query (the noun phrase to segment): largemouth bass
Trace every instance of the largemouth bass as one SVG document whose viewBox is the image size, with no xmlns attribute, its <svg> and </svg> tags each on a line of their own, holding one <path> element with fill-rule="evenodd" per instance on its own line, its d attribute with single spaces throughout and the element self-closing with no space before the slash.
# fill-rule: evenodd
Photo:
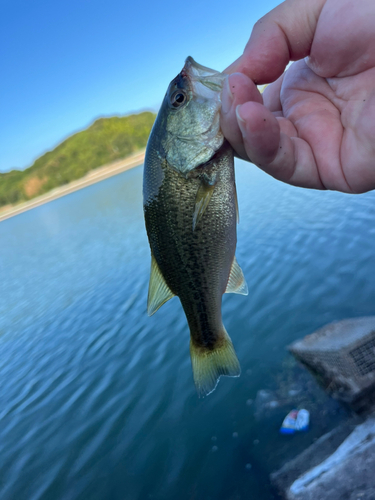
<svg viewBox="0 0 375 500">
<path fill-rule="evenodd" d="M 190 350 L 195 386 L 200 397 L 206 395 L 214 390 L 221 375 L 236 377 L 240 376 L 240 366 L 230 338 L 223 325 L 221 311 L 222 294 L 231 292 L 247 295 L 247 286 L 242 272 L 235 258 L 236 239 L 236 221 L 238 213 L 234 172 L 234 159 L 233 150 L 221 133 L 219 121 L 221 88 L 226 75 L 197 64 L 192 58 L 188 57 L 182 70 L 169 86 L 150 135 L 145 156 L 143 193 L 145 222 L 151 250 L 151 272 L 148 297 L 148 314 L 152 315 L 167 301 L 175 295 L 179 297 L 187 319 L 190 331 Z"/>
</svg>

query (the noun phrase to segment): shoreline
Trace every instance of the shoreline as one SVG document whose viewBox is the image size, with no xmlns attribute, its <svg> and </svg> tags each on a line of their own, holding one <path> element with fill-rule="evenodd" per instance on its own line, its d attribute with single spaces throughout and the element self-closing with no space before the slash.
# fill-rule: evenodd
<svg viewBox="0 0 375 500">
<path fill-rule="evenodd" d="M 0 222 L 59 198 L 71 193 L 89 186 L 107 178 L 114 176 L 135 167 L 140 165 L 144 162 L 145 150 L 142 150 L 126 158 L 110 163 L 89 171 L 85 176 L 70 183 L 56 188 L 44 194 L 27 201 L 0 210 Z"/>
</svg>

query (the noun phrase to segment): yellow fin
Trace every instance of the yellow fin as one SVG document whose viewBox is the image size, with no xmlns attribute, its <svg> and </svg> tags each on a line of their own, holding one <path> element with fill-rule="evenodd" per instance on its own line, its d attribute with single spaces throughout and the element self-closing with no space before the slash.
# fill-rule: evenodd
<svg viewBox="0 0 375 500">
<path fill-rule="evenodd" d="M 153 255 L 151 257 L 151 270 L 149 286 L 148 295 L 147 311 L 149 316 L 153 315 L 162 305 L 174 296 L 174 295 L 166 283 L 162 275 L 155 259 Z"/>
<path fill-rule="evenodd" d="M 193 231 L 203 215 L 208 205 L 214 191 L 215 184 L 211 185 L 205 182 L 201 182 L 200 186 L 197 192 L 195 204 L 195 208 L 193 216 Z"/>
<path fill-rule="evenodd" d="M 235 257 L 234 257 L 229 277 L 225 293 L 235 293 L 243 295 L 248 295 L 248 287 L 242 271 Z"/>
<path fill-rule="evenodd" d="M 218 346 L 213 349 L 209 349 L 204 347 L 195 345 L 191 339 L 190 344 L 190 350 L 193 373 L 194 380 L 197 392 L 199 397 L 203 397 L 214 391 L 221 376 L 239 377 L 241 372 L 240 365 L 232 343 L 230 337 L 224 329 L 224 337 L 218 342 Z"/>
</svg>

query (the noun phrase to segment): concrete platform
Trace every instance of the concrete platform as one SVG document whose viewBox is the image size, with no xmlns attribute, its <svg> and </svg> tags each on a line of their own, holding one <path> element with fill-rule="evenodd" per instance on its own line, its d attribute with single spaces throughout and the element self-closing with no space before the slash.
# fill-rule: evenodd
<svg viewBox="0 0 375 500">
<path fill-rule="evenodd" d="M 375 417 L 370 417 L 363 423 L 356 427 L 331 456 L 293 482 L 286 494 L 287 500 L 345 500 L 375 500 Z"/>
</svg>

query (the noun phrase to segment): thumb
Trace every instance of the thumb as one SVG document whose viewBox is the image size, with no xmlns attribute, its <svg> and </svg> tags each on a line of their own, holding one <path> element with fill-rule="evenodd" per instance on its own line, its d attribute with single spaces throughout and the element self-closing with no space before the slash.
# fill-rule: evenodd
<svg viewBox="0 0 375 500">
<path fill-rule="evenodd" d="M 309 55 L 315 31 L 320 14 L 326 0 L 286 0 L 259 20 L 254 26 L 249 41 L 246 46 L 243 55 L 225 70 L 226 73 L 240 72 L 245 74 L 257 84 L 263 84 L 275 81 L 284 71 L 286 66 L 289 62 L 301 59 Z"/>
</svg>

